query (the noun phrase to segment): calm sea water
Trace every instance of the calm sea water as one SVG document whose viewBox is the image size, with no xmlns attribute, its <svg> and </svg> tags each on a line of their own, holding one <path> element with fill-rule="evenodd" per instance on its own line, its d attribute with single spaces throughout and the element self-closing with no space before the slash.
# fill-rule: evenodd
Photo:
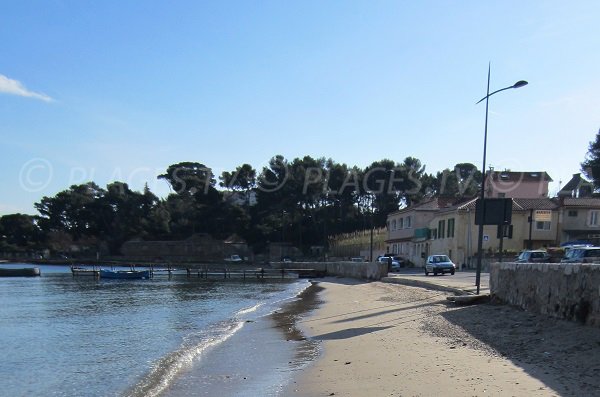
<svg viewBox="0 0 600 397">
<path fill-rule="evenodd" d="M 307 281 L 209 281 L 181 276 L 158 276 L 150 280 L 95 280 L 91 277 L 72 277 L 67 266 L 39 266 L 43 276 L 34 278 L 0 278 L 0 322 L 2 395 L 11 396 L 250 396 L 278 396 L 294 371 L 306 363 L 306 354 L 299 359 L 299 351 L 317 353 L 307 342 L 286 341 L 284 334 L 267 315 L 280 308 L 310 285 Z M 10 264 L 2 267 L 24 267 L 28 265 Z"/>
</svg>

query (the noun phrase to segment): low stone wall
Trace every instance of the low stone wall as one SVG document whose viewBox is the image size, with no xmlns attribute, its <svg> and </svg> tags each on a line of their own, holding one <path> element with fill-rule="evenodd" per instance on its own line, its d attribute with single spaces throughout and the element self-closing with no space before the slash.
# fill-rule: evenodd
<svg viewBox="0 0 600 397">
<path fill-rule="evenodd" d="M 271 263 L 272 267 L 276 268 L 295 269 L 314 269 L 320 271 L 326 271 L 328 276 L 332 276 L 345 277 L 359 279 L 379 280 L 387 275 L 387 264 L 375 262 L 354 262 L 344 261 L 342 262 L 295 262 L 287 263 L 279 262 Z"/>
<path fill-rule="evenodd" d="M 577 321 L 584 324 L 600 327 L 600 264 L 563 264 L 545 263 L 541 264 L 523 263 L 493 263 L 490 269 L 490 286 L 492 299 L 518 306 L 526 310 L 549 315 L 554 317 Z"/>
</svg>

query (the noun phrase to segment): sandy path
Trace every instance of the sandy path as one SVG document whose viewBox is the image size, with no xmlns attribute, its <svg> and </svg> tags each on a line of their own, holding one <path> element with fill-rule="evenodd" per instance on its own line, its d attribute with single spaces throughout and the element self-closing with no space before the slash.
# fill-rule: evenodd
<svg viewBox="0 0 600 397">
<path fill-rule="evenodd" d="M 423 289 L 383 283 L 359 283 L 348 280 L 328 280 L 319 284 L 324 288 L 320 296 L 324 304 L 298 325 L 312 339 L 322 341 L 323 356 L 299 375 L 284 395 L 295 396 L 454 396 L 503 396 L 600 395 L 600 330 L 529 314 L 506 306 L 486 305 L 459 307 L 446 303 L 447 294 Z"/>
</svg>

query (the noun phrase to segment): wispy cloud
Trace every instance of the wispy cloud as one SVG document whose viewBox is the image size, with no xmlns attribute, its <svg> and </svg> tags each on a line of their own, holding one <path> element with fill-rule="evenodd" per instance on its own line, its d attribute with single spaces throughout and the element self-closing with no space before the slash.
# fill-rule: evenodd
<svg viewBox="0 0 600 397">
<path fill-rule="evenodd" d="M 0 75 L 0 93 L 4 93 L 37 99 L 47 102 L 51 102 L 54 100 L 52 98 L 44 94 L 31 91 L 22 85 L 19 81 L 11 79 L 1 74 Z"/>
</svg>

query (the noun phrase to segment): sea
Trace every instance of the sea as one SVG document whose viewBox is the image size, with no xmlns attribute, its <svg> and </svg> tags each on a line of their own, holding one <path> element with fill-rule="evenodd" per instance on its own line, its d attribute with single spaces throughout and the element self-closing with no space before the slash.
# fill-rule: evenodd
<svg viewBox="0 0 600 397">
<path fill-rule="evenodd" d="M 310 281 L 301 279 L 271 280 L 209 280 L 176 274 L 171 277 L 160 275 L 148 280 L 112 280 L 83 276 L 73 277 L 67 265 L 35 265 L 41 269 L 41 277 L 0 277 L 0 339 L 2 343 L 0 358 L 1 396 L 156 396 L 167 397 L 190 396 L 280 396 L 297 371 L 305 367 L 319 355 L 319 345 L 302 337 L 295 327 L 295 320 L 310 308 L 299 305 L 312 288 Z M 11 263 L 0 266 L 14 268 L 33 267 L 25 264 Z"/>
</svg>

